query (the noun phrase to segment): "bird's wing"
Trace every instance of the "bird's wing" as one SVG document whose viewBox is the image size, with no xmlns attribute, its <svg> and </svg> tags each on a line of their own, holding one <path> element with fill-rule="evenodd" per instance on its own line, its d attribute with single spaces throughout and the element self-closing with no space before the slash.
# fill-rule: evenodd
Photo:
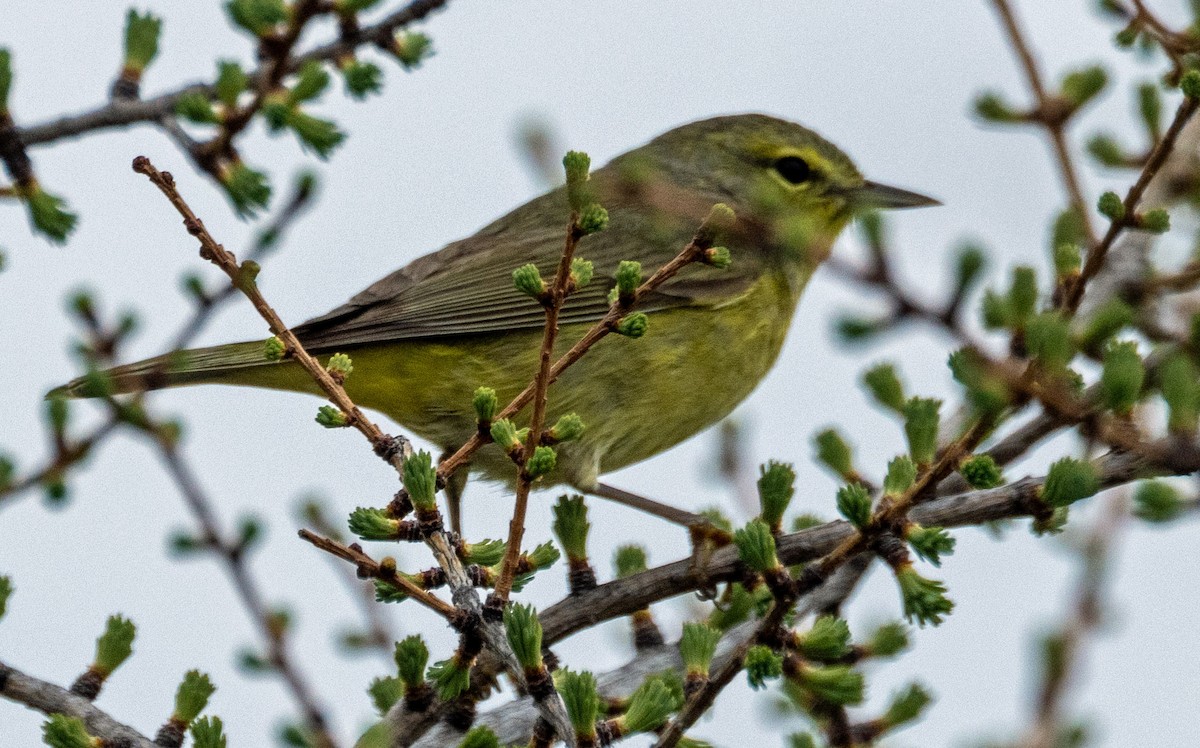
<svg viewBox="0 0 1200 748">
<path fill-rule="evenodd" d="M 470 237 L 421 258 L 377 282 L 337 309 L 295 328 L 304 346 L 318 350 L 419 339 L 467 336 L 543 327 L 543 307 L 515 289 L 511 271 L 527 263 L 535 263 L 548 283 L 553 277 L 564 246 L 566 222 L 536 220 L 544 207 L 536 203 L 554 198 L 552 192 Z M 618 206 L 611 211 L 610 229 L 582 239 L 576 255 L 594 262 L 594 278 L 590 284 L 570 297 L 559 318 L 564 323 L 599 321 L 609 308 L 608 293 L 615 284 L 615 271 L 621 260 L 640 260 L 647 277 L 685 246 L 697 224 L 689 221 L 672 232 L 635 210 Z M 722 271 L 703 265 L 690 266 L 639 303 L 638 310 L 649 312 L 672 307 L 720 303 L 742 294 L 759 274 L 755 256 L 736 257 L 733 266 Z M 565 206 L 554 211 L 555 215 L 566 216 Z"/>
</svg>

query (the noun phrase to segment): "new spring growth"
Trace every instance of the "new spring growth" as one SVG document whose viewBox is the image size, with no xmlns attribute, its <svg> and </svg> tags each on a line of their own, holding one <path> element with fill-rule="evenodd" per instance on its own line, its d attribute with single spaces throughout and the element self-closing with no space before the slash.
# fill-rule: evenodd
<svg viewBox="0 0 1200 748">
<path fill-rule="evenodd" d="M 985 121 L 996 123 L 1013 123 L 1022 121 L 1026 118 L 1011 105 L 999 94 L 995 92 L 987 92 L 976 98 L 974 108 L 977 115 Z"/>
<path fill-rule="evenodd" d="M 624 317 L 617 323 L 616 332 L 621 335 L 633 339 L 637 339 L 645 335 L 648 327 L 648 319 L 647 315 L 641 312 L 634 312 Z"/>
<path fill-rule="evenodd" d="M 768 525 L 760 519 L 755 519 L 734 533 L 734 542 L 737 547 L 740 559 L 747 567 L 753 571 L 765 574 L 776 571 L 782 568 L 776 554 L 775 540 Z"/>
<path fill-rule="evenodd" d="M 226 9 L 234 23 L 257 37 L 263 37 L 273 31 L 275 26 L 285 21 L 288 17 L 288 12 L 282 0 L 227 0 Z"/>
<path fill-rule="evenodd" d="M 155 745 L 177 748 L 182 745 L 188 726 L 194 721 L 207 705 L 209 698 L 215 690 L 208 676 L 195 670 L 186 673 L 176 693 L 174 710 L 170 718 L 159 730 L 155 738 Z"/>
<path fill-rule="evenodd" d="M 62 244 L 74 229 L 77 222 L 77 215 L 67 210 L 65 201 L 60 197 L 47 192 L 35 180 L 25 184 L 16 186 L 17 193 L 26 203 L 33 229 L 55 244 Z"/>
<path fill-rule="evenodd" d="M 264 358 L 268 361 L 276 362 L 281 360 L 285 357 L 287 350 L 285 343 L 278 336 L 273 336 L 265 341 L 263 349 L 264 353 Z"/>
<path fill-rule="evenodd" d="M 368 693 L 379 716 L 383 716 L 404 696 L 404 687 L 399 678 L 391 676 L 375 677 L 368 686 Z"/>
<path fill-rule="evenodd" d="M 720 630 L 706 624 L 697 622 L 684 623 L 679 646 L 686 672 L 684 684 L 685 693 L 690 695 L 700 688 L 708 679 L 709 671 L 721 634 Z"/>
<path fill-rule="evenodd" d="M 347 354 L 339 353 L 335 353 L 328 361 L 326 368 L 332 378 L 340 384 L 344 383 L 353 370 L 352 360 Z"/>
<path fill-rule="evenodd" d="M 440 661 L 429 668 L 429 676 L 437 691 L 437 696 L 443 700 L 451 700 L 456 698 L 468 689 L 469 683 L 470 668 L 474 658 L 466 659 L 457 650 L 451 659 Z"/>
<path fill-rule="evenodd" d="M 675 705 L 676 701 L 667 685 L 661 679 L 652 677 L 646 679 L 630 697 L 627 708 L 624 714 L 607 722 L 607 726 L 615 739 L 638 733 L 653 731 L 664 723 Z"/>
<path fill-rule="evenodd" d="M 955 268 L 956 281 L 955 296 L 960 298 L 964 297 L 976 284 L 981 277 L 986 267 L 986 255 L 981 247 L 972 243 L 967 243 L 960 246 L 956 257 Z"/>
<path fill-rule="evenodd" d="M 554 693 L 552 681 L 543 663 L 542 650 L 543 630 L 535 609 L 531 605 L 511 604 L 504 610 L 503 617 L 507 638 L 515 656 L 522 667 L 530 695 L 536 700 L 543 700 Z"/>
<path fill-rule="evenodd" d="M 569 206 L 574 211 L 581 211 L 592 202 L 592 196 L 586 185 L 590 178 L 590 158 L 587 153 L 576 151 L 569 151 L 564 155 L 563 164 L 566 180 L 566 188 Z"/>
<path fill-rule="evenodd" d="M 862 674 L 845 665 L 821 666 L 809 665 L 796 656 L 785 659 L 783 667 L 785 676 L 817 700 L 836 705 L 849 705 L 861 703 L 865 697 L 865 686 Z"/>
<path fill-rule="evenodd" d="M 427 707 L 432 697 L 432 693 L 425 681 L 426 669 L 429 657 L 429 651 L 420 635 L 411 635 L 396 643 L 394 651 L 394 660 L 397 667 L 397 675 L 403 686 L 406 703 L 411 710 L 422 711 Z"/>
<path fill-rule="evenodd" d="M 239 160 L 223 165 L 220 170 L 219 177 L 229 199 L 239 216 L 244 218 L 257 216 L 258 211 L 268 206 L 271 194 L 271 188 L 265 174 L 250 167 Z"/>
<path fill-rule="evenodd" d="M 1028 319 L 1035 314 L 1038 300 L 1038 291 L 1036 273 L 1032 268 L 1025 266 L 1019 266 L 1013 269 L 1011 284 L 1007 299 L 1008 310 L 1010 318 L 1009 325 L 1018 328 L 1022 328 Z"/>
<path fill-rule="evenodd" d="M 1119 222 L 1123 220 L 1125 216 L 1125 207 L 1120 197 L 1114 192 L 1110 191 L 1106 191 L 1099 198 L 1097 204 L 1097 208 L 1100 213 L 1114 222 Z"/>
<path fill-rule="evenodd" d="M 1200 415 L 1200 380 L 1195 366 L 1185 355 L 1176 355 L 1169 358 L 1161 367 L 1159 373 L 1161 394 L 1168 407 L 1168 428 L 1173 433 L 1190 434 L 1196 432 L 1197 420 Z"/>
<path fill-rule="evenodd" d="M 1086 145 L 1087 152 L 1102 165 L 1110 167 L 1121 167 L 1126 165 L 1130 162 L 1130 158 L 1116 138 L 1108 133 L 1098 133 L 1090 138 Z"/>
<path fill-rule="evenodd" d="M 512 275 L 515 288 L 520 292 L 542 302 L 547 296 L 547 286 L 535 264 L 530 263 L 520 267 L 513 271 Z"/>
<path fill-rule="evenodd" d="M 383 83 L 383 70 L 375 64 L 350 57 L 339 64 L 347 94 L 357 100 L 362 100 L 371 94 L 381 92 Z"/>
<path fill-rule="evenodd" d="M 555 450 L 548 446 L 537 446 L 527 460 L 524 467 L 525 472 L 530 480 L 536 480 L 550 473 L 555 468 L 557 456 Z"/>
<path fill-rule="evenodd" d="M 896 567 L 894 571 L 902 597 L 904 615 L 911 622 L 915 622 L 923 628 L 926 624 L 939 625 L 945 616 L 952 611 L 954 604 L 946 595 L 946 587 L 941 582 L 923 577 L 912 567 L 911 563 L 905 562 Z"/>
<path fill-rule="evenodd" d="M 847 484 L 838 490 L 836 500 L 838 512 L 857 529 L 861 530 L 869 525 L 871 518 L 871 497 L 864 486 L 857 484 Z"/>
<path fill-rule="evenodd" d="M 966 398 L 974 410 L 981 415 L 993 417 L 999 414 L 1011 402 L 1012 394 L 1007 385 L 1001 378 L 992 374 L 979 353 L 966 347 L 952 353 L 947 361 L 954 378 L 965 388 Z"/>
<path fill-rule="evenodd" d="M 1100 480 L 1095 467 L 1089 462 L 1068 457 L 1064 457 L 1051 465 L 1041 490 L 1041 498 L 1047 505 L 1057 508 L 1067 507 L 1075 502 L 1093 495 L 1100 490 Z"/>
<path fill-rule="evenodd" d="M 491 566 L 498 564 L 503 558 L 507 545 L 505 541 L 494 539 L 487 539 L 474 543 L 464 543 L 459 557 L 468 565 Z"/>
<path fill-rule="evenodd" d="M 780 677 L 783 672 L 783 658 L 769 647 L 762 645 L 754 645 L 748 650 L 744 660 L 744 666 L 749 684 L 755 691 L 766 687 L 767 680 Z"/>
<path fill-rule="evenodd" d="M 732 264 L 732 256 L 730 250 L 725 247 L 711 247 L 705 250 L 700 261 L 717 269 L 726 269 Z"/>
<path fill-rule="evenodd" d="M 140 78 L 141 74 L 149 65 L 157 55 L 162 23 L 162 19 L 148 12 L 144 15 L 131 8 L 127 13 L 124 42 L 124 58 L 122 75 L 136 83 Z"/>
<path fill-rule="evenodd" d="M 1062 373 L 1076 353 L 1067 320 L 1057 311 L 1046 311 L 1033 316 L 1027 323 L 1025 335 L 1026 346 L 1031 357 L 1038 362 L 1045 371 L 1055 373 Z"/>
<path fill-rule="evenodd" d="M 1158 86 L 1153 83 L 1144 83 L 1139 86 L 1138 92 L 1139 106 L 1139 112 L 1152 142 L 1157 142 L 1161 137 L 1162 101 Z"/>
<path fill-rule="evenodd" d="M 498 738 L 492 730 L 486 726 L 480 725 L 469 730 L 465 735 L 462 741 L 458 744 L 458 748 L 502 748 Z"/>
<path fill-rule="evenodd" d="M 1137 227 L 1145 231 L 1156 234 L 1163 234 L 1170 230 L 1170 217 L 1168 211 L 1160 208 L 1147 211 L 1137 216 Z"/>
<path fill-rule="evenodd" d="M 604 230 L 608 226 L 609 220 L 609 215 L 606 209 L 596 203 L 590 203 L 583 208 L 580 212 L 577 224 L 580 232 L 584 235 L 590 235 Z"/>
<path fill-rule="evenodd" d="M 191 732 L 193 740 L 193 748 L 227 748 L 227 739 L 223 732 L 223 724 L 219 717 L 206 717 L 196 720 L 191 727 Z"/>
<path fill-rule="evenodd" d="M 909 630 L 905 625 L 897 621 L 884 624 L 873 632 L 866 645 L 866 652 L 872 657 L 884 658 L 895 656 L 908 647 L 909 641 Z"/>
<path fill-rule="evenodd" d="M 594 676 L 589 672 L 575 672 L 563 667 L 554 674 L 555 684 L 563 701 L 580 747 L 595 745 L 596 733 L 596 721 L 599 715 L 601 704 Z"/>
<path fill-rule="evenodd" d="M 13 78 L 11 60 L 11 50 L 0 46 L 0 119 L 9 115 L 8 102 L 12 82 Z"/>
<path fill-rule="evenodd" d="M 625 545 L 617 548 L 614 554 L 614 565 L 618 578 L 624 578 L 646 570 L 647 566 L 647 558 L 645 549 L 637 545 Z"/>
<path fill-rule="evenodd" d="M 942 402 L 936 399 L 913 397 L 906 402 L 904 409 L 905 424 L 904 429 L 908 441 L 910 455 L 918 465 L 926 465 L 932 462 L 936 454 L 939 425 L 939 410 Z"/>
<path fill-rule="evenodd" d="M 1135 342 L 1112 341 L 1104 352 L 1103 367 L 1100 381 L 1102 398 L 1106 407 L 1123 416 L 1129 415 L 1139 399 L 1145 382 L 1146 372 Z"/>
<path fill-rule="evenodd" d="M 814 438 L 818 460 L 825 465 L 835 474 L 847 482 L 855 482 L 859 480 L 859 476 L 853 467 L 852 451 L 849 445 L 835 429 L 828 429 L 817 434 Z"/>
<path fill-rule="evenodd" d="M 634 303 L 636 291 L 642 281 L 642 267 L 640 262 L 628 260 L 624 260 L 619 263 L 615 276 L 616 284 L 617 298 L 624 307 Z"/>
<path fill-rule="evenodd" d="M 940 568 L 942 556 L 952 555 L 956 541 L 943 527 L 925 527 L 915 523 L 909 523 L 905 530 L 905 537 L 912 549 L 920 558 Z"/>
<path fill-rule="evenodd" d="M 387 511 L 383 509 L 366 507 L 357 507 L 350 515 L 348 522 L 348 529 L 354 535 L 364 540 L 373 541 L 398 540 L 400 522 L 388 516 Z"/>
<path fill-rule="evenodd" d="M 1168 522 L 1177 518 L 1183 513 L 1184 503 L 1178 491 L 1167 482 L 1156 480 L 1150 480 L 1141 483 L 1134 495 L 1134 515 L 1146 521 L 1158 523 Z M 0 613 L 2 613 L 3 604 L 0 604 Z"/>
<path fill-rule="evenodd" d="M 101 740 L 94 738 L 88 733 L 84 724 L 79 718 L 56 713 L 50 715 L 48 719 L 43 725 L 43 741 L 52 748 L 101 748 L 104 744 Z"/>
<path fill-rule="evenodd" d="M 894 729 L 917 719 L 932 699 L 927 690 L 919 684 L 913 683 L 894 695 L 883 718 L 887 729 Z"/>
<path fill-rule="evenodd" d="M 118 615 L 107 618 L 105 630 L 97 640 L 94 661 L 88 668 L 74 683 L 71 688 L 71 692 L 92 701 L 99 693 L 104 681 L 132 654 L 132 646 L 136 633 L 136 627 L 132 622 Z"/>
<path fill-rule="evenodd" d="M 982 454 L 969 456 L 959 465 L 959 472 L 969 485 L 975 489 L 989 489 L 1002 485 L 1004 481 L 1002 471 L 990 455 Z"/>
<path fill-rule="evenodd" d="M 326 428 L 342 428 L 350 425 L 350 419 L 345 413 L 335 406 L 329 405 L 323 405 L 318 408 L 318 412 L 315 419 L 317 423 Z"/>
<path fill-rule="evenodd" d="M 14 590 L 11 578 L 7 576 L 0 576 L 0 620 L 5 616 L 8 601 Z"/>
<path fill-rule="evenodd" d="M 569 585 L 573 595 L 596 586 L 596 575 L 588 561 L 586 543 L 591 524 L 587 521 L 587 508 L 582 495 L 561 495 L 553 508 L 554 519 L 552 529 L 567 556 L 569 568 Z"/>
<path fill-rule="evenodd" d="M 436 511 L 436 503 L 435 496 L 437 488 L 437 476 L 430 453 L 423 450 L 413 455 L 406 460 L 403 467 L 402 482 L 413 505 L 419 513 Z"/>
<path fill-rule="evenodd" d="M 1054 248 L 1053 257 L 1056 272 L 1056 276 L 1060 283 L 1078 276 L 1081 266 L 1081 251 L 1079 245 L 1072 243 L 1061 243 Z"/>
<path fill-rule="evenodd" d="M 554 443 L 559 443 L 573 441 L 579 438 L 585 429 L 582 419 L 576 413 L 569 413 L 560 417 L 544 436 Z"/>
<path fill-rule="evenodd" d="M 492 423 L 489 431 L 493 441 L 511 457 L 515 458 L 519 456 L 523 446 L 523 441 L 528 435 L 528 428 L 517 429 L 510 419 L 500 419 Z"/>
<path fill-rule="evenodd" d="M 490 431 L 490 426 L 498 408 L 498 398 L 495 390 L 488 387 L 480 387 L 475 390 L 472 400 L 472 406 L 476 415 L 477 423 L 480 429 Z"/>
<path fill-rule="evenodd" d="M 594 264 L 589 260 L 578 258 L 573 258 L 570 267 L 570 283 L 569 288 L 572 290 L 582 289 L 590 283 L 593 277 L 594 271 Z"/>
<path fill-rule="evenodd" d="M 248 77 L 239 64 L 234 61 L 223 60 L 218 62 L 218 72 L 215 87 L 218 100 L 228 109 L 236 107 L 240 95 L 248 88 Z"/>
<path fill-rule="evenodd" d="M 760 466 L 760 475 L 757 485 L 761 508 L 760 517 L 770 528 L 773 533 L 781 532 L 782 519 L 794 494 L 794 483 L 796 475 L 792 465 L 771 460 L 767 464 Z"/>
<path fill-rule="evenodd" d="M 846 621 L 833 615 L 824 615 L 817 618 L 807 632 L 797 635 L 795 639 L 795 646 L 805 659 L 823 662 L 831 662 L 841 659 L 850 653 L 850 641 L 851 635 Z"/>
<path fill-rule="evenodd" d="M 1182 76 L 1179 86 L 1183 94 L 1189 98 L 1194 99 L 1200 99 L 1200 72 L 1193 70 L 1189 70 Z"/>
<path fill-rule="evenodd" d="M 1084 105 L 1100 93 L 1108 82 L 1107 74 L 1104 69 L 1098 66 L 1091 66 L 1068 74 L 1064 77 L 1061 87 L 1062 96 L 1076 109 Z"/>
<path fill-rule="evenodd" d="M 863 384 L 878 403 L 882 406 L 901 414 L 905 408 L 906 398 L 903 385 L 895 371 L 894 366 L 888 363 L 881 363 L 864 372 L 862 379 Z"/>
<path fill-rule="evenodd" d="M 432 40 L 424 33 L 406 30 L 397 33 L 393 38 L 389 50 L 406 70 L 411 71 L 419 68 L 424 60 L 433 55 Z"/>
<path fill-rule="evenodd" d="M 885 496 L 894 498 L 902 496 L 909 490 L 915 481 L 917 469 L 912 460 L 907 456 L 902 455 L 895 458 L 889 462 L 888 468 L 883 487 L 883 492 Z"/>
</svg>

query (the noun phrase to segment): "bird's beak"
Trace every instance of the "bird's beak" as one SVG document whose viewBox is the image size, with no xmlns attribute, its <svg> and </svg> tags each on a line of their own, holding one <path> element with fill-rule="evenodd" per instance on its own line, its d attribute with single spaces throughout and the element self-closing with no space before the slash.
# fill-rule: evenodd
<svg viewBox="0 0 1200 748">
<path fill-rule="evenodd" d="M 898 209 L 937 206 L 942 205 L 940 201 L 914 192 L 869 181 L 865 181 L 862 186 L 855 189 L 851 192 L 851 200 L 857 207 L 872 209 Z"/>
</svg>

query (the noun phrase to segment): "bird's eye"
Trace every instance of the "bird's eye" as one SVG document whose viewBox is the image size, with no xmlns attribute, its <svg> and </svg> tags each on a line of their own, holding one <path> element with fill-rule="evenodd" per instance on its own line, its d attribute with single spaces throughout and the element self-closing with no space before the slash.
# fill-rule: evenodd
<svg viewBox="0 0 1200 748">
<path fill-rule="evenodd" d="M 792 184 L 801 184 L 809 180 L 812 175 L 812 170 L 809 164 L 802 158 L 795 156 L 785 156 L 775 161 L 774 167 L 781 177 Z"/>
</svg>

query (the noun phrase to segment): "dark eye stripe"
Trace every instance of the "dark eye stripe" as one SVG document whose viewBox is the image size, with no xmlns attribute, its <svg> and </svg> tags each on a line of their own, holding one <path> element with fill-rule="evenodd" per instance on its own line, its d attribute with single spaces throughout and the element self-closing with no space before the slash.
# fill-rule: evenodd
<svg viewBox="0 0 1200 748">
<path fill-rule="evenodd" d="M 775 161 L 774 168 L 785 180 L 792 184 L 801 184 L 809 180 L 812 175 L 812 169 L 804 159 L 796 156 L 785 156 Z"/>
</svg>

